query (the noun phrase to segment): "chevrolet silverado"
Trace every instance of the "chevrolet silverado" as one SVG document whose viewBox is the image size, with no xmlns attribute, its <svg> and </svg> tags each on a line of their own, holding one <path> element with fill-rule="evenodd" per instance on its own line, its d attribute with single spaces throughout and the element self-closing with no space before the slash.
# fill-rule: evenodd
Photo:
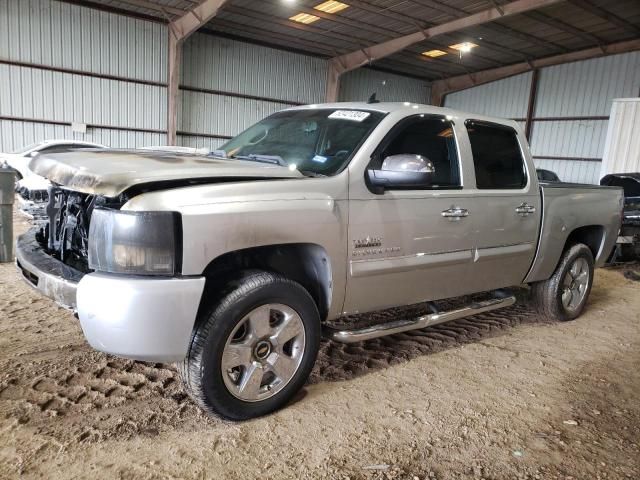
<svg viewBox="0 0 640 480">
<path fill-rule="evenodd" d="M 86 339 L 94 348 L 118 356 L 153 362 L 176 362 L 186 390 L 204 410 L 237 420 L 261 416 L 285 405 L 304 384 L 314 364 L 322 334 L 338 342 L 359 342 L 513 305 L 516 297 L 504 288 L 528 283 L 538 314 L 563 321 L 578 317 L 584 308 L 592 285 L 594 267 L 602 265 L 614 246 L 620 225 L 623 197 L 621 188 L 564 184 L 539 184 L 525 137 L 517 122 L 411 103 L 338 103 L 296 107 L 270 115 L 205 157 L 171 152 L 100 150 L 37 155 L 29 164 L 33 171 L 51 181 L 46 226 L 22 235 L 17 246 L 17 265 L 30 285 L 77 313 Z M 363 327 L 327 328 L 327 322 L 352 314 L 427 301 L 430 314 Z M 486 298 L 443 311 L 432 302 L 486 292 Z"/>
</svg>

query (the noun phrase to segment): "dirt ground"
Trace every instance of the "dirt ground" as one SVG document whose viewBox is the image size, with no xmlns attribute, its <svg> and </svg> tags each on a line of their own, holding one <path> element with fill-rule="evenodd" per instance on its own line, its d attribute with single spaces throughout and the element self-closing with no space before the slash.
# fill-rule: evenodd
<svg viewBox="0 0 640 480">
<path fill-rule="evenodd" d="M 526 297 L 515 307 L 429 329 L 349 346 L 323 341 L 318 364 L 307 387 L 288 408 L 262 419 L 234 424 L 203 415 L 182 391 L 174 366 L 126 361 L 91 350 L 84 340 L 78 322 L 71 314 L 38 295 L 21 281 L 12 263 L 0 265 L 0 478 L 45 478 L 202 479 L 225 478 L 297 479 L 316 478 L 343 479 L 640 479 L 640 283 L 624 278 L 622 270 L 598 270 L 587 311 L 577 322 L 545 323 L 527 306 Z M 415 309 L 386 312 L 387 316 L 412 315 Z M 25 221 L 16 221 L 16 234 L 26 229 Z"/>
</svg>

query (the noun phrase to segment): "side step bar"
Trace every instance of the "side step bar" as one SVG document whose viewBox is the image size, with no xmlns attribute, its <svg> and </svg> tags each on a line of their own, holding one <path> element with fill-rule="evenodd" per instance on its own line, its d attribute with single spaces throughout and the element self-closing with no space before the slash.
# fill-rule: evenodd
<svg viewBox="0 0 640 480">
<path fill-rule="evenodd" d="M 421 329 L 442 323 L 510 306 L 516 302 L 516 297 L 512 295 L 504 296 L 504 292 L 496 292 L 501 295 L 496 298 L 470 304 L 469 306 L 453 310 L 433 313 L 419 317 L 415 319 L 403 319 L 360 329 L 348 330 L 339 330 L 328 328 L 325 331 L 325 335 L 332 340 L 342 343 L 354 343 L 417 329 Z"/>
</svg>

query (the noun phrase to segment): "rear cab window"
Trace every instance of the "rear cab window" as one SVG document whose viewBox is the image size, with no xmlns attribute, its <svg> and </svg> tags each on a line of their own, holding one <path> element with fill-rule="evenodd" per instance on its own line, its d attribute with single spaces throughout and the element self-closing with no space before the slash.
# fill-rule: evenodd
<svg viewBox="0 0 640 480">
<path fill-rule="evenodd" d="M 521 189 L 527 186 L 527 174 L 526 167 L 516 132 L 513 128 L 498 124 L 473 120 L 467 120 L 465 124 L 468 134 L 472 152 L 476 179 L 476 185 L 478 189 Z"/>
</svg>

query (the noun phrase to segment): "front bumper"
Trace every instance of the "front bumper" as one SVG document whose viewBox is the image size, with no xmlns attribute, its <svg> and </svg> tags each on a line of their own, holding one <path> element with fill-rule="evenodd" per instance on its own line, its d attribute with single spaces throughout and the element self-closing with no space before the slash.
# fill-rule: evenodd
<svg viewBox="0 0 640 480">
<path fill-rule="evenodd" d="M 83 332 L 90 345 L 98 350 L 115 355 L 138 360 L 158 362 L 173 362 L 182 360 L 187 354 L 190 340 L 205 283 L 205 277 L 159 279 L 155 278 L 125 277 L 106 274 L 93 273 L 85 276 L 78 285 L 77 296 L 77 308 Z"/>
<path fill-rule="evenodd" d="M 131 359 L 158 362 L 172 362 L 182 360 L 187 354 L 189 343 L 205 284 L 205 277 L 162 278 L 136 277 L 96 273 L 84 274 L 47 255 L 35 240 L 35 230 L 19 237 L 16 252 L 16 263 L 27 283 L 62 306 L 77 311 L 84 335 L 91 346 L 103 352 Z"/>
<path fill-rule="evenodd" d="M 83 273 L 70 267 L 53 257 L 45 253 L 34 237 L 37 230 L 33 229 L 19 237 L 16 246 L 16 264 L 26 282 L 46 296 L 50 298 L 63 307 L 74 310 L 76 309 L 76 292 L 78 284 L 83 277 Z"/>
</svg>

